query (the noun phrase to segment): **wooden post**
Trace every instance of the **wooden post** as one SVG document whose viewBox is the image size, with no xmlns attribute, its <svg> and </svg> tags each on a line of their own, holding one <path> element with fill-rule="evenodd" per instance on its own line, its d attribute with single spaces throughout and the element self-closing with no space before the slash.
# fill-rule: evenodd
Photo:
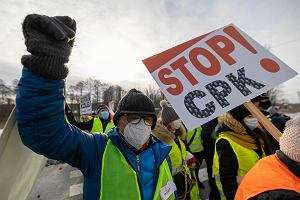
<svg viewBox="0 0 300 200">
<path fill-rule="evenodd" d="M 252 102 L 245 102 L 243 105 L 249 110 L 252 115 L 258 119 L 258 120 L 267 131 L 279 142 L 279 139 L 282 134 L 267 118 Z"/>
</svg>

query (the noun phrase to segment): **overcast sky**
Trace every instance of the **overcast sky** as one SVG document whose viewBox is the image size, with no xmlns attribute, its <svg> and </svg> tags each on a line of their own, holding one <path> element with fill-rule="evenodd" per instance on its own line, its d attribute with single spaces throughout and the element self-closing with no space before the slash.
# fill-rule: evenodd
<svg viewBox="0 0 300 200">
<path fill-rule="evenodd" d="M 20 58 L 26 51 L 21 30 L 21 24 L 26 14 L 35 13 L 50 15 L 69 15 L 77 21 L 77 36 L 69 64 L 70 72 L 67 82 L 72 83 L 90 77 L 104 81 L 119 84 L 126 89 L 133 87 L 141 88 L 145 84 L 156 84 L 141 61 L 143 59 L 198 36 L 208 32 L 232 23 L 236 25 L 261 44 L 270 47 L 273 53 L 296 71 L 300 73 L 300 0 L 222 0 L 217 1 L 209 0 L 188 0 L 184 1 L 166 0 L 109 0 L 105 1 L 95 0 L 0 0 L 0 76 L 7 84 L 11 84 L 12 79 L 20 77 L 21 69 Z M 300 83 L 299 75 L 284 83 L 282 87 L 286 99 L 293 103 L 299 102 L 298 92 Z"/>
</svg>

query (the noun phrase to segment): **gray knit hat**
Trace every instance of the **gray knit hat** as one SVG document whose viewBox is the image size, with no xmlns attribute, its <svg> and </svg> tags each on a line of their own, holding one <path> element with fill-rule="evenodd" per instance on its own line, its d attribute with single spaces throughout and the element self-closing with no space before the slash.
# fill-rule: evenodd
<svg viewBox="0 0 300 200">
<path fill-rule="evenodd" d="M 280 138 L 280 143 L 279 141 L 280 146 L 280 150 L 286 155 L 293 160 L 300 163 L 300 116 L 298 116 L 294 118 L 287 121 L 284 132 Z"/>
<path fill-rule="evenodd" d="M 162 100 L 160 103 L 161 108 L 162 106 L 161 118 L 164 125 L 168 124 L 173 121 L 179 119 L 179 118 L 177 114 L 173 108 L 166 100 Z"/>
</svg>

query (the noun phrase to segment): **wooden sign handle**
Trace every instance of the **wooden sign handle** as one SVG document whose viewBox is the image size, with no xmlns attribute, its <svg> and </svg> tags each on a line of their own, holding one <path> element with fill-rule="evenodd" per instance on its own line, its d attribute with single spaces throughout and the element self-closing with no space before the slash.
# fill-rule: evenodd
<svg viewBox="0 0 300 200">
<path fill-rule="evenodd" d="M 252 115 L 258 119 L 258 120 L 267 131 L 279 142 L 279 139 L 282 134 L 267 118 L 252 102 L 245 102 L 243 105 L 247 108 Z"/>
</svg>

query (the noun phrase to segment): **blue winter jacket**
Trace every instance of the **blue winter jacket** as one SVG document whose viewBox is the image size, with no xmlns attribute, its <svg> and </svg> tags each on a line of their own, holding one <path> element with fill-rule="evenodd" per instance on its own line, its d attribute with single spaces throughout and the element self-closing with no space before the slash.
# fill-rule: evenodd
<svg viewBox="0 0 300 200">
<path fill-rule="evenodd" d="M 99 200 L 100 194 L 100 186 L 102 159 L 103 153 L 109 138 L 120 150 L 133 168 L 137 173 L 142 199 L 149 200 L 153 198 L 158 177 L 159 167 L 170 151 L 171 147 L 151 136 L 152 145 L 139 154 L 140 164 L 140 171 L 137 172 L 136 154 L 128 148 L 119 134 L 118 128 L 114 128 L 109 134 L 86 134 L 76 127 L 66 123 L 64 111 L 64 98 L 63 91 L 65 82 L 63 80 L 55 81 L 45 79 L 39 75 L 33 73 L 24 66 L 22 76 L 19 82 L 19 89 L 16 100 L 18 129 L 23 143 L 35 152 L 44 155 L 49 158 L 65 162 L 78 169 L 84 174 L 84 180 L 83 195 L 85 200 Z"/>
</svg>

